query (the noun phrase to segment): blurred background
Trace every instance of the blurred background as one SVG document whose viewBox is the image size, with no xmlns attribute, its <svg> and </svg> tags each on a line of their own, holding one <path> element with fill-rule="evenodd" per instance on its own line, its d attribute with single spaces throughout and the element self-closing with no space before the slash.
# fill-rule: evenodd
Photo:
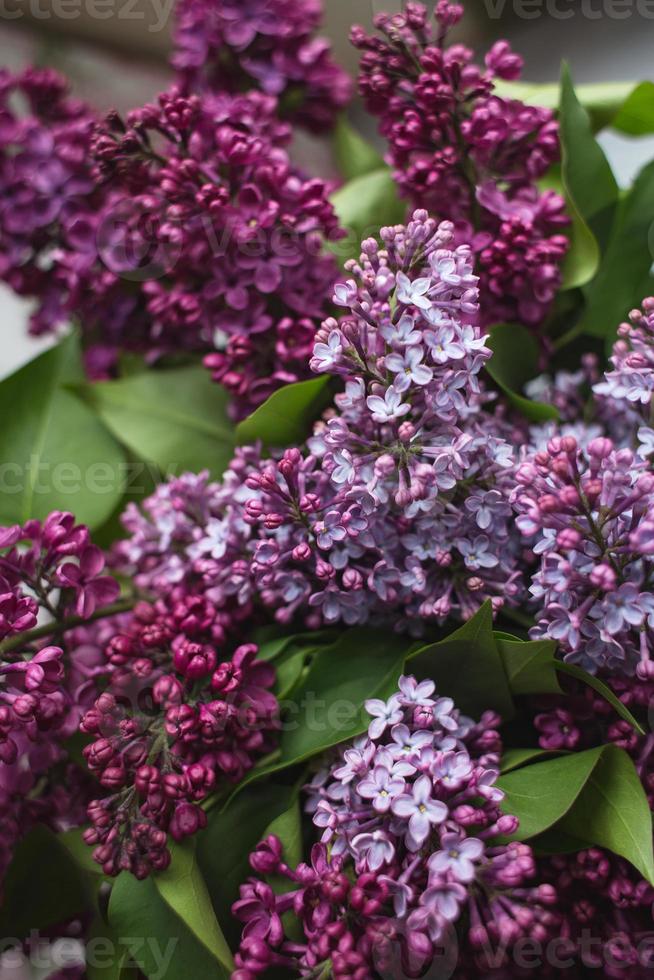
<svg viewBox="0 0 654 980">
<path fill-rule="evenodd" d="M 100 109 L 118 108 L 124 111 L 150 100 L 171 81 L 166 63 L 175 0 L 0 0 L 0 65 L 14 70 L 30 63 L 55 67 L 70 78 L 74 92 Z M 526 61 L 524 78 L 535 81 L 555 81 L 563 58 L 570 62 L 575 82 L 654 79 L 654 0 L 464 0 L 466 15 L 460 29 L 461 40 L 482 50 L 497 37 L 507 37 Z M 331 39 L 338 60 L 355 75 L 358 57 L 348 42 L 349 29 L 354 22 L 370 28 L 374 14 L 383 10 L 397 13 L 402 7 L 402 0 L 323 0 L 325 11 L 324 33 Z M 0 285 L 0 312 L 3 340 L 0 377 L 10 373 L 52 342 L 27 338 L 25 328 L 29 306 Z M 600 137 L 620 182 L 626 184 L 645 161 L 654 157 L 654 139 L 633 140 L 606 132 Z M 331 165 L 329 146 L 303 138 L 295 153 L 315 172 L 329 174 Z M 354 106 L 353 114 L 371 137 L 375 126 Z"/>
</svg>

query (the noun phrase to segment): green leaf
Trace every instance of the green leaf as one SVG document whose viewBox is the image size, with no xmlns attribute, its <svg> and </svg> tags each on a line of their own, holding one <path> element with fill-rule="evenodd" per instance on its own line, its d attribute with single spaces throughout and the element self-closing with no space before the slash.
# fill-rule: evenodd
<svg viewBox="0 0 654 980">
<path fill-rule="evenodd" d="M 408 659 L 408 670 L 420 678 L 431 678 L 436 682 L 438 693 L 454 698 L 457 706 L 466 713 L 477 717 L 483 710 L 490 708 L 499 712 L 503 719 L 509 719 L 514 713 L 514 707 L 506 673 L 493 634 L 491 604 L 487 601 L 468 622 L 444 639 L 412 652 Z"/>
<path fill-rule="evenodd" d="M 38 825 L 21 840 L 17 847 L 3 883 L 3 901 L 0 910 L 0 934 L 23 939 L 34 929 L 43 929 L 84 914 L 92 907 L 95 883 L 92 877 L 83 873 L 71 855 L 55 834 L 42 825 Z"/>
<path fill-rule="evenodd" d="M 137 980 L 137 969 L 133 962 L 127 947 L 121 943 L 99 914 L 92 924 L 85 944 L 86 970 L 86 977 L 91 980 Z"/>
<path fill-rule="evenodd" d="M 282 765 L 291 765 L 309 758 L 340 742 L 348 740 L 365 731 L 370 720 L 363 703 L 370 698 L 387 698 L 395 689 L 411 643 L 407 637 L 398 634 L 361 627 L 348 630 L 339 637 L 336 642 L 319 653 L 293 697 L 293 705 L 280 740 Z"/>
<path fill-rule="evenodd" d="M 575 87 L 577 99 L 590 116 L 593 132 L 610 125 L 614 128 L 622 129 L 620 114 L 623 107 L 639 86 L 633 80 L 623 82 L 606 82 L 583 84 Z M 517 99 L 527 104 L 541 106 L 555 111 L 559 108 L 561 96 L 561 88 L 559 83 L 508 82 L 495 81 L 494 90 L 500 97 Z"/>
<path fill-rule="evenodd" d="M 140 458 L 156 465 L 163 473 L 208 470 L 214 478 L 221 476 L 232 457 L 234 444 L 233 427 L 227 416 L 228 395 L 222 387 L 211 381 L 209 373 L 199 365 L 172 369 L 151 370 L 116 380 L 86 385 L 80 389 L 86 401 L 92 405 L 107 426 L 122 443 Z"/>
<path fill-rule="evenodd" d="M 647 734 L 644 729 L 631 712 L 606 684 L 577 665 L 571 664 L 564 661 L 556 660 L 554 665 L 556 670 L 573 677 L 591 687 L 607 701 L 621 718 L 626 721 L 641 735 Z"/>
<path fill-rule="evenodd" d="M 557 831 L 588 844 L 604 847 L 630 861 L 650 883 L 654 882 L 654 857 L 652 839 L 652 817 L 644 790 L 632 761 L 624 750 L 612 744 L 523 767 L 500 776 L 497 784 L 506 794 L 502 806 L 505 811 L 518 817 L 520 824 L 514 839 L 528 840 L 556 826 Z"/>
<path fill-rule="evenodd" d="M 242 926 L 232 917 L 231 906 L 239 895 L 239 888 L 251 874 L 248 858 L 250 853 L 264 836 L 269 825 L 288 811 L 292 790 L 280 784 L 262 783 L 245 789 L 233 798 L 227 807 L 222 810 L 215 808 L 208 814 L 208 826 L 198 837 L 197 857 L 217 916 L 222 923 L 226 936 L 233 946 L 237 946 Z"/>
<path fill-rule="evenodd" d="M 630 309 L 640 304 L 642 298 L 641 289 L 652 264 L 652 224 L 654 220 L 654 161 L 640 171 L 631 189 L 620 201 L 609 241 L 597 275 L 586 291 L 587 306 L 576 331 L 605 338 L 608 348 L 616 338 L 618 325 L 623 321 Z"/>
<path fill-rule="evenodd" d="M 557 826 L 530 840 L 530 845 L 538 856 L 548 856 L 552 855 L 574 853 L 591 846 L 588 841 L 578 839 L 560 830 L 558 824 Z"/>
<path fill-rule="evenodd" d="M 562 67 L 559 115 L 562 163 L 561 167 L 563 183 L 567 194 L 579 215 L 596 234 L 598 230 L 605 231 L 614 207 L 618 199 L 619 189 L 611 168 L 602 149 L 593 134 L 588 113 L 580 103 L 575 92 L 568 66 L 564 63 Z"/>
<path fill-rule="evenodd" d="M 531 421 L 542 421 L 558 418 L 558 412 L 554 406 L 530 400 L 517 392 L 523 388 L 526 383 L 538 374 L 538 345 L 526 328 L 519 324 L 504 323 L 495 325 L 491 330 L 488 344 L 494 355 L 486 362 L 485 369 L 502 390 L 514 408 Z"/>
<path fill-rule="evenodd" d="M 519 768 L 532 762 L 536 759 L 540 759 L 554 755 L 558 755 L 558 753 L 538 748 L 512 748 L 506 749 L 502 755 L 501 762 L 501 773 L 507 773 Z"/>
<path fill-rule="evenodd" d="M 507 639 L 496 634 L 496 642 L 502 658 L 512 693 L 518 695 L 549 693 L 562 693 L 556 673 L 554 655 L 557 646 L 554 641 L 546 640 L 524 641 Z"/>
<path fill-rule="evenodd" d="M 334 150 L 336 162 L 340 172 L 346 180 L 351 180 L 384 167 L 384 162 L 381 155 L 374 146 L 370 143 L 350 124 L 345 116 L 341 115 L 337 121 L 334 134 Z"/>
<path fill-rule="evenodd" d="M 302 828 L 301 823 L 301 811 L 299 798 L 296 798 L 288 809 L 272 820 L 264 832 L 263 837 L 273 834 L 278 837 L 283 846 L 284 860 L 290 865 L 295 866 L 303 860 Z M 289 883 L 285 880 L 287 890 Z"/>
<path fill-rule="evenodd" d="M 196 860 L 196 838 L 181 844 L 170 843 L 171 862 L 168 868 L 154 876 L 154 881 L 158 891 L 164 900 L 189 929 L 214 957 L 228 970 L 234 969 L 231 952 L 214 913 L 208 891 Z"/>
<path fill-rule="evenodd" d="M 547 640 L 523 641 L 505 634 L 495 632 L 495 639 L 502 657 L 512 693 L 516 695 L 555 693 L 562 693 L 558 678 L 559 673 L 566 674 L 591 687 L 607 701 L 621 718 L 631 724 L 639 734 L 644 735 L 644 730 L 632 713 L 616 696 L 607 685 L 577 665 L 570 664 L 555 657 L 556 642 Z"/>
<path fill-rule="evenodd" d="M 349 258 L 359 258 L 361 241 L 369 237 L 378 237 L 380 227 L 402 223 L 406 213 L 406 205 L 399 197 L 390 169 L 385 166 L 350 180 L 331 195 L 331 200 L 342 227 L 346 229 L 348 235 L 339 241 L 331 243 L 330 250 L 343 262 Z"/>
<path fill-rule="evenodd" d="M 64 847 L 79 869 L 84 872 L 91 875 L 102 876 L 103 873 L 101 868 L 93 858 L 93 848 L 88 845 L 83 839 L 84 828 L 78 828 L 63 832 L 57 834 L 57 843 Z"/>
<path fill-rule="evenodd" d="M 145 975 L 154 980 L 186 980 L 190 977 L 210 976 L 219 980 L 228 980 L 231 971 L 217 960 L 161 896 L 152 877 L 139 882 L 128 872 L 122 872 L 115 881 L 110 898 L 108 912 L 109 924 Z"/>
<path fill-rule="evenodd" d="M 313 379 L 287 385 L 274 392 L 267 400 L 236 427 L 236 440 L 239 445 L 250 444 L 260 440 L 266 446 L 285 447 L 302 443 L 310 433 L 313 424 L 323 410 L 331 401 L 329 377 L 325 375 Z"/>
<path fill-rule="evenodd" d="M 559 827 L 563 832 L 606 848 L 630 861 L 650 883 L 654 885 L 654 866 L 652 818 L 647 799 L 633 762 L 625 751 L 612 744 L 604 748 L 575 805 L 560 822 Z"/>
<path fill-rule="evenodd" d="M 335 643 L 317 652 L 309 669 L 284 703 L 285 716 L 277 759 L 269 765 L 253 770 L 235 791 L 267 775 L 300 763 L 343 741 L 349 740 L 365 731 L 370 721 L 363 703 L 370 698 L 387 699 L 394 691 L 412 643 L 407 637 L 387 631 L 358 627 L 342 633 Z"/>
<path fill-rule="evenodd" d="M 80 379 L 82 370 L 77 339 L 72 333 L 58 345 L 40 356 L 0 383 L 0 412 L 3 422 L 0 441 L 0 520 L 4 523 L 21 523 L 30 518 L 44 519 L 54 509 L 72 511 L 78 520 L 94 528 L 106 520 L 122 496 L 125 479 L 125 462 L 121 448 L 90 409 L 62 385 Z"/>
<path fill-rule="evenodd" d="M 643 81 L 632 90 L 611 121 L 612 127 L 632 136 L 639 136 L 654 133 L 654 83 L 650 81 Z"/>
<path fill-rule="evenodd" d="M 604 749 L 600 747 L 582 752 L 576 753 L 518 768 L 499 777 L 497 784 L 506 794 L 501 806 L 505 812 L 517 816 L 520 823 L 514 839 L 527 840 L 549 829 L 566 815 L 588 781 L 600 758 Z"/>
</svg>

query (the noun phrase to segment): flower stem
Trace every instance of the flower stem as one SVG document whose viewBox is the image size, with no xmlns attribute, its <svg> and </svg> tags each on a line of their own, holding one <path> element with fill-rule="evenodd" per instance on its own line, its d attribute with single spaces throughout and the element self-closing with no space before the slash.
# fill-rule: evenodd
<svg viewBox="0 0 654 980">
<path fill-rule="evenodd" d="M 75 627 L 130 610 L 135 604 L 137 598 L 133 597 L 119 600 L 112 604 L 99 609 L 89 616 L 73 616 L 57 622 L 49 622 L 33 629 L 19 634 L 0 644 L 0 655 L 7 653 L 50 635 L 63 633 Z"/>
</svg>

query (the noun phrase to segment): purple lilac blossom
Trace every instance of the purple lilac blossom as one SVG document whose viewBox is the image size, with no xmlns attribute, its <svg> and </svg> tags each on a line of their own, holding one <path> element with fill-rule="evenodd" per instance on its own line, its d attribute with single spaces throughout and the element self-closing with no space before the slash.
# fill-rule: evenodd
<svg viewBox="0 0 654 980">
<path fill-rule="evenodd" d="M 286 150 L 291 129 L 277 118 L 275 99 L 260 93 L 182 97 L 176 90 L 160 95 L 157 103 L 129 113 L 125 121 L 113 111 L 102 125 L 89 109 L 68 95 L 65 83 L 54 72 L 29 70 L 17 76 L 0 75 L 0 237 L 3 244 L 0 275 L 17 293 L 38 299 L 31 330 L 49 333 L 76 320 L 83 334 L 88 372 L 95 378 L 110 376 L 122 351 L 137 351 L 153 362 L 165 354 L 204 353 L 213 376 L 231 393 L 233 414 L 243 416 L 281 385 L 306 377 L 317 325 L 326 312 L 337 269 L 334 258 L 323 253 L 323 242 L 341 234 L 323 182 L 303 176 L 291 163 Z M 13 96 L 22 94 L 29 107 L 22 113 Z"/>
<path fill-rule="evenodd" d="M 476 723 L 460 714 L 450 699 L 436 699 L 433 682 L 403 677 L 384 714 L 403 719 L 379 732 L 379 703 L 372 701 L 372 727 L 309 785 L 307 809 L 322 838 L 311 853 L 311 863 L 291 869 L 283 861 L 280 841 L 271 835 L 251 855 L 251 866 L 259 875 L 280 874 L 288 879 L 288 890 L 277 896 L 266 882 L 254 878 L 241 887 L 241 896 L 232 909 L 245 924 L 232 980 L 251 980 L 275 965 L 305 976 L 329 969 L 335 978 L 367 978 L 387 970 L 399 945 L 405 944 L 408 960 L 428 970 L 443 943 L 449 942 L 452 923 L 461 930 L 464 961 L 475 961 L 479 970 L 489 966 L 485 956 L 497 945 L 510 963 L 510 945 L 521 938 L 552 936 L 559 918 L 551 908 L 557 896 L 551 884 L 533 885 L 535 862 L 529 846 L 517 843 L 499 844 L 493 838 L 516 831 L 517 820 L 499 809 L 503 795 L 495 785 L 501 743 L 495 727 L 499 719 L 489 711 Z M 293 939 L 286 938 L 282 917 L 287 912 L 297 924 Z M 450 785 L 443 777 L 444 771 L 456 771 L 459 777 Z M 495 965 L 504 961 L 501 951 Z"/>
<path fill-rule="evenodd" d="M 618 449 L 608 437 L 596 437 L 581 449 L 573 436 L 555 436 L 540 451 L 528 452 L 515 474 L 516 485 L 512 497 L 519 529 L 527 539 L 540 562 L 530 589 L 535 601 L 537 622 L 531 631 L 532 638 L 548 637 L 557 641 L 566 658 L 594 672 L 601 669 L 648 678 L 654 673 L 651 657 L 654 623 L 654 595 L 651 590 L 654 492 L 654 477 L 647 462 L 628 448 Z"/>
<path fill-rule="evenodd" d="M 328 40 L 313 35 L 320 25 L 322 10 L 319 0 L 178 0 L 171 62 L 185 93 L 206 91 L 235 92 L 257 89 L 278 99 L 280 113 L 286 118 L 315 132 L 323 132 L 332 126 L 338 112 L 350 101 L 352 85 L 349 76 L 333 61 Z"/>
<path fill-rule="evenodd" d="M 335 302 L 347 306 L 342 318 L 325 320 L 315 343 L 312 367 L 339 376 L 345 388 L 303 449 L 288 449 L 280 458 L 262 459 L 255 447 L 240 451 L 220 485 L 187 476 L 159 488 L 141 512 L 129 506 L 124 520 L 131 537 L 119 547 L 121 561 L 143 587 L 155 588 L 190 576 L 201 579 L 205 593 L 228 616 L 244 617 L 257 599 L 283 624 L 300 615 L 308 625 L 392 621 L 404 628 L 420 631 L 426 621 L 469 617 L 487 597 L 496 608 L 520 600 L 519 537 L 513 532 L 510 503 L 512 454 L 510 427 L 493 411 L 478 374 L 490 354 L 476 320 L 478 302 L 470 249 L 451 245 L 451 224 L 438 225 L 419 210 L 407 227 L 382 228 L 383 249 L 372 240 L 364 242 L 361 263 L 349 263 L 350 280 L 336 291 Z M 456 338 L 456 349 L 445 357 L 443 338 Z M 208 555 L 217 534 L 221 548 Z"/>
<path fill-rule="evenodd" d="M 397 183 L 411 202 L 455 223 L 457 239 L 471 244 L 478 261 L 481 291 L 481 314 L 484 324 L 516 319 L 536 328 L 544 321 L 561 281 L 560 265 L 569 244 L 561 231 L 567 223 L 563 199 L 552 191 L 540 191 L 537 182 L 559 156 L 557 125 L 550 111 L 498 96 L 494 90 L 496 80 L 516 80 L 523 64 L 504 41 L 496 42 L 486 56 L 485 70 L 472 63 L 473 53 L 461 44 L 446 45 L 448 31 L 462 17 L 464 7 L 442 0 L 435 6 L 435 28 L 430 24 L 426 5 L 409 1 L 401 13 L 376 15 L 375 24 L 381 35 L 368 36 L 360 26 L 352 29 L 351 40 L 362 53 L 358 86 L 368 109 L 380 118 L 380 132 L 389 142 L 389 156 Z"/>
</svg>

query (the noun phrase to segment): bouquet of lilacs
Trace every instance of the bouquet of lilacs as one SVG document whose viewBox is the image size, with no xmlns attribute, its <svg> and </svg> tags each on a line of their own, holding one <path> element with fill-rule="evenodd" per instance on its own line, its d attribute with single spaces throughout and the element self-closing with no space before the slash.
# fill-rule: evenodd
<svg viewBox="0 0 654 980">
<path fill-rule="evenodd" d="M 479 60 L 450 36 L 465 11 L 450 0 L 376 16 L 374 33 L 351 29 L 361 62 L 356 85 L 335 62 L 318 30 L 321 11 L 314 0 L 178 0 L 169 88 L 151 104 L 102 118 L 47 67 L 0 75 L 0 279 L 32 303 L 31 332 L 52 335 L 52 348 L 0 383 L 0 892 L 5 956 L 21 956 L 44 976 L 234 977 L 379 978 L 647 977 L 654 971 L 654 713 L 654 308 L 650 230 L 654 221 L 654 164 L 620 189 L 595 135 L 607 126 L 635 136 L 654 132 L 653 84 L 575 87 L 565 66 L 558 86 L 521 83 L 522 59 L 500 40 Z M 333 146 L 332 177 L 310 174 L 290 141 L 301 126 Z M 357 85 L 366 109 L 379 120 L 380 153 L 346 119 Z"/>
</svg>

